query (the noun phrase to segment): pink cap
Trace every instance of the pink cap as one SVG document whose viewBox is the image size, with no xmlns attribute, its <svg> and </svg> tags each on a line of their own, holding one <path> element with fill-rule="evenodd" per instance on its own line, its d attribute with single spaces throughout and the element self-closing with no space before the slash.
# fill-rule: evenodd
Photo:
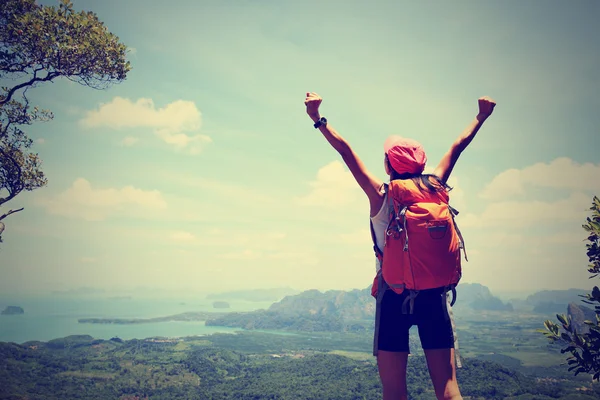
<svg viewBox="0 0 600 400">
<path fill-rule="evenodd" d="M 384 150 L 387 155 L 393 169 L 400 174 L 408 173 L 413 174 L 421 174 L 424 170 L 427 159 L 425 152 L 421 144 L 415 140 L 401 137 L 396 135 L 392 135 L 386 139 L 384 146 Z"/>
</svg>

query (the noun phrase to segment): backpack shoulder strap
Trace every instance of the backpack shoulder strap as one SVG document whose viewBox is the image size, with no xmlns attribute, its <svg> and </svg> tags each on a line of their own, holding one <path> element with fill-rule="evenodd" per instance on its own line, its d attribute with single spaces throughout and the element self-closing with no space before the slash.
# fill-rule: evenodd
<svg viewBox="0 0 600 400">
<path fill-rule="evenodd" d="M 456 222 L 455 217 L 459 214 L 458 210 L 457 210 L 448 204 L 448 208 L 451 214 L 453 223 L 456 231 L 459 238 L 459 244 L 460 248 L 462 248 L 465 259 L 468 263 L 467 251 L 466 253 L 466 248 L 462 234 Z"/>
<path fill-rule="evenodd" d="M 374 250 L 377 257 L 382 257 L 383 255 L 383 251 L 378 247 L 377 242 L 376 236 L 374 230 L 373 224 L 371 218 L 370 221 L 370 227 L 372 239 L 374 246 Z M 384 182 L 383 184 L 384 194 L 384 200 L 386 199 L 385 198 L 388 194 L 388 184 Z"/>
<path fill-rule="evenodd" d="M 370 221 L 371 237 L 372 235 L 373 244 L 373 248 L 376 255 L 379 258 L 383 256 L 383 254 L 382 250 L 378 247 L 374 230 L 372 221 Z"/>
</svg>

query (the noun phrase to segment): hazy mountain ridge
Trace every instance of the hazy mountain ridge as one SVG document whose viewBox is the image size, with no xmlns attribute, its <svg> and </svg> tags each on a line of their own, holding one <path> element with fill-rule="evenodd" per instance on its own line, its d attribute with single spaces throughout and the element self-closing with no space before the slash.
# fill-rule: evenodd
<svg viewBox="0 0 600 400">
<path fill-rule="evenodd" d="M 18 306 L 7 306 L 1 313 L 0 311 L 0 315 L 19 315 L 24 314 L 24 311 L 22 307 Z"/>
<path fill-rule="evenodd" d="M 339 332 L 346 331 L 364 331 L 373 327 L 373 319 L 375 307 L 375 302 L 370 293 L 370 287 L 362 290 L 356 289 L 348 291 L 338 290 L 332 290 L 324 292 L 314 289 L 305 291 L 295 295 L 287 296 L 272 305 L 267 309 L 244 313 L 231 313 L 215 318 L 206 320 L 206 326 L 219 326 L 238 327 L 246 329 L 279 330 L 318 332 L 327 331 Z"/>
<path fill-rule="evenodd" d="M 157 318 L 80 318 L 79 323 L 106 323 L 125 324 L 176 321 L 206 321 L 206 326 L 222 326 L 249 329 L 307 331 L 361 331 L 372 329 L 375 311 L 375 300 L 370 293 L 371 287 L 363 289 L 319 291 L 315 289 L 307 290 L 297 294 L 285 296 L 265 309 L 246 312 L 189 312 Z M 488 287 L 477 283 L 464 283 L 457 286 L 457 301 L 453 308 L 460 314 L 462 310 L 472 313 L 487 311 L 498 312 L 513 312 L 512 302 L 505 303 L 493 294 Z M 539 311 L 531 306 L 532 298 L 543 302 L 550 295 L 558 294 L 559 299 L 573 297 L 585 290 L 571 290 L 565 291 L 546 291 L 529 296 L 529 301 L 521 299 L 517 306 L 517 312 L 523 311 L 527 314 L 532 312 L 547 315 L 547 311 Z M 566 312 L 567 304 L 552 303 L 553 314 Z M 252 296 L 252 290 L 244 290 L 242 294 Z M 264 289 L 258 289 L 259 297 L 264 294 Z"/>
<path fill-rule="evenodd" d="M 348 291 L 338 290 L 333 290 L 322 292 L 312 289 L 293 296 L 287 296 L 280 301 L 270 306 L 268 311 L 280 313 L 284 315 L 296 314 L 325 315 L 337 314 L 341 319 L 360 319 L 371 318 L 375 311 L 375 303 L 373 298 L 370 294 L 370 287 L 362 290 L 356 289 Z"/>
<path fill-rule="evenodd" d="M 525 300 L 525 304 L 533 308 L 533 312 L 546 315 L 555 314 L 564 314 L 570 303 L 581 304 L 582 296 L 590 292 L 587 290 L 570 288 L 572 289 L 560 290 L 547 290 L 539 291 L 529 296 Z"/>
<path fill-rule="evenodd" d="M 230 300 L 261 301 L 278 301 L 287 296 L 300 293 L 300 291 L 287 287 L 281 287 L 283 288 L 259 289 L 239 290 L 208 294 L 205 299 L 218 300 Z"/>
<path fill-rule="evenodd" d="M 287 296 L 272 305 L 267 309 L 244 313 L 230 313 L 214 318 L 209 318 L 205 323 L 209 326 L 217 326 L 238 327 L 246 329 L 275 329 L 297 331 L 362 331 L 372 329 L 375 312 L 375 300 L 371 295 L 371 287 L 363 289 L 319 291 L 315 289 L 305 291 L 295 295 Z M 457 288 L 457 302 L 455 307 L 459 309 L 467 307 L 477 310 L 504 311 L 512 311 L 512 305 L 504 303 L 492 294 L 488 287 L 478 284 L 465 283 Z"/>
<path fill-rule="evenodd" d="M 464 306 L 470 307 L 474 310 L 503 311 L 513 311 L 513 307 L 511 303 L 505 303 L 500 299 L 492 294 L 489 288 L 478 283 L 466 283 L 457 285 L 457 302 L 455 307 L 460 308 Z"/>
<path fill-rule="evenodd" d="M 568 304 L 577 300 L 581 300 L 580 295 L 584 295 L 590 292 L 583 289 L 570 288 L 565 290 L 546 290 L 538 291 L 531 295 L 526 298 L 526 302 L 530 304 L 535 305 L 545 302 L 551 302 Z"/>
<path fill-rule="evenodd" d="M 312 315 L 317 314 L 324 315 L 336 313 L 343 319 L 358 319 L 373 318 L 375 310 L 375 302 L 371 294 L 371 286 L 364 289 L 355 289 L 347 291 L 341 290 L 333 290 L 322 292 L 312 289 L 293 296 L 288 296 L 270 306 L 268 311 L 279 312 L 283 314 L 300 314 L 307 313 Z M 505 311 L 512 311 L 512 304 L 504 303 L 492 294 L 488 287 L 475 283 L 466 283 L 457 286 L 457 302 L 454 307 L 469 307 L 476 310 Z"/>
</svg>

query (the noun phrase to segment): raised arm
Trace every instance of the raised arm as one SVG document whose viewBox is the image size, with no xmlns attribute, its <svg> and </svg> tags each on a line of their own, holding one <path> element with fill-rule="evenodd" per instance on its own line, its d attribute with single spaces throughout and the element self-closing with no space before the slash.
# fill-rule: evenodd
<svg viewBox="0 0 600 400">
<path fill-rule="evenodd" d="M 318 128 L 325 138 L 330 144 L 340 155 L 361 188 L 365 193 L 369 199 L 371 211 L 371 216 L 375 215 L 381 207 L 383 199 L 383 195 L 380 190 L 383 184 L 383 182 L 375 177 L 368 171 L 363 163 L 352 149 L 346 140 L 337 132 L 329 122 L 320 124 Z M 306 94 L 305 104 L 307 113 L 312 120 L 316 123 L 322 118 L 318 110 L 323 99 L 317 94 L 313 92 Z"/>
<path fill-rule="evenodd" d="M 478 100 L 479 108 L 479 112 L 475 118 L 455 141 L 449 150 L 442 158 L 439 164 L 433 173 L 440 178 L 444 182 L 446 183 L 458 159 L 462 152 L 471 142 L 483 124 L 492 113 L 496 104 L 495 101 L 488 97 L 482 97 Z"/>
</svg>

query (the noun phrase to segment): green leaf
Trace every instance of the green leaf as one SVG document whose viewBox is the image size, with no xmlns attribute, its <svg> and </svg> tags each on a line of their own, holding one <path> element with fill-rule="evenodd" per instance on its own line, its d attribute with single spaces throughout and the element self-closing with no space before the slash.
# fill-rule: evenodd
<svg viewBox="0 0 600 400">
<path fill-rule="evenodd" d="M 568 342 L 572 340 L 570 336 L 566 333 L 562 333 L 560 336 L 563 340 Z"/>
<path fill-rule="evenodd" d="M 563 325 L 567 325 L 567 319 L 565 315 L 563 314 L 556 314 L 557 318 Z"/>
</svg>

